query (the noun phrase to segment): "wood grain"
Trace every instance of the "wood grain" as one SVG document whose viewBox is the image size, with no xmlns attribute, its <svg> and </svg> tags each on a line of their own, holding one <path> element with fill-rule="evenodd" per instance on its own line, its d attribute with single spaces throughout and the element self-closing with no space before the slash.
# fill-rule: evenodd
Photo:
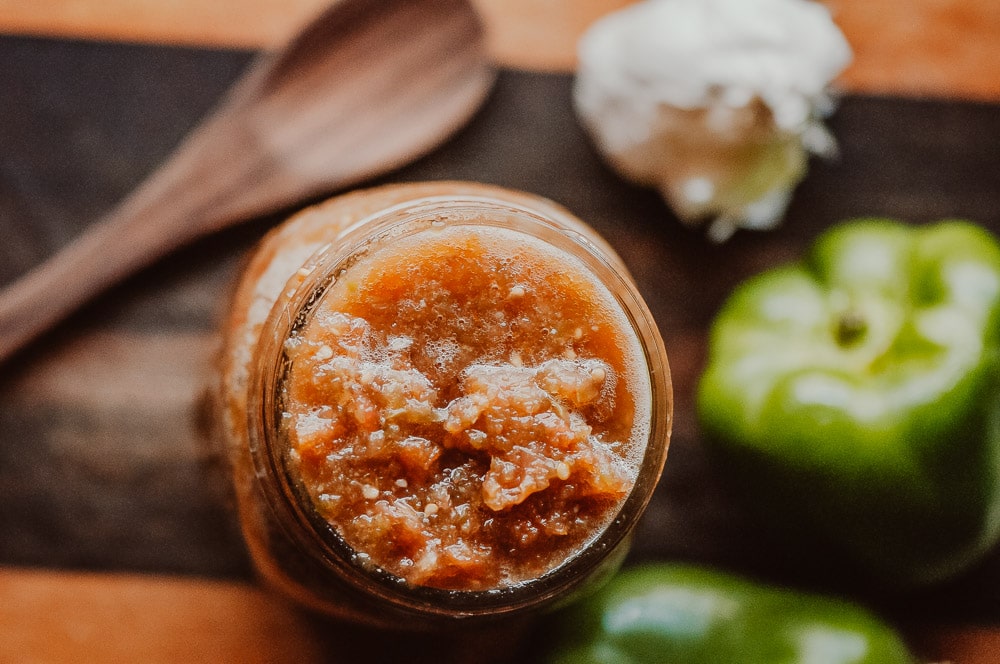
<svg viewBox="0 0 1000 664">
<path fill-rule="evenodd" d="M 990 0 L 826 0 L 856 51 L 856 59 L 842 82 L 851 91 L 884 94 L 1000 100 L 1000 80 L 994 64 L 1000 60 L 1000 3 Z M 0 32 L 192 45 L 249 48 L 275 48 L 329 0 L 114 0 L 0 0 Z M 548 71 L 569 71 L 575 64 L 575 43 L 584 28 L 597 18 L 634 0 L 474 0 L 486 20 L 495 57 L 505 66 Z"/>
<path fill-rule="evenodd" d="M 7 568 L 0 572 L 0 661 L 44 663 L 94 662 L 146 662 L 151 664 L 175 662 L 311 663 L 325 661 L 321 641 L 311 629 L 307 620 L 282 601 L 250 585 L 152 576 L 47 572 Z"/>
<path fill-rule="evenodd" d="M 974 627 L 961 629 L 951 628 L 918 630 L 920 635 L 914 638 L 929 661 L 959 664 L 995 664 L 1000 661 L 1000 630 L 993 628 Z"/>
<path fill-rule="evenodd" d="M 37 664 L 55 664 L 82 661 L 97 664 L 127 661 L 161 664 L 184 662 L 239 662 L 245 664 L 355 664 L 361 660 L 373 664 L 400 661 L 382 637 L 370 631 L 322 621 L 297 609 L 278 597 L 252 584 L 153 576 L 38 571 L 0 567 L 0 662 L 28 661 Z M 416 664 L 445 661 L 454 664 L 479 664 L 497 660 L 497 653 L 515 653 L 526 645 L 528 634 L 523 628 L 458 635 L 395 635 L 393 639 L 409 652 L 406 661 Z M 924 660 L 962 664 L 994 664 L 1000 660 L 1000 630 L 912 627 L 907 631 Z"/>
<path fill-rule="evenodd" d="M 855 61 L 842 78 L 846 89 L 879 93 L 895 93 L 913 96 L 949 96 L 1000 102 L 1000 73 L 997 63 L 1000 58 L 1000 3 L 992 0 L 914 0 L 907 2 L 892 0 L 827 0 L 836 20 L 851 42 L 855 52 Z"/>
<path fill-rule="evenodd" d="M 252 587 L 252 576 L 212 448 L 202 439 L 201 397 L 213 374 L 214 329 L 245 251 L 276 219 L 267 219 L 200 242 L 156 264 L 92 304 L 0 370 L 0 565 L 6 569 L 0 589 L 0 661 L 36 658 L 40 661 L 120 660 L 255 659 L 236 645 L 267 653 L 257 634 L 292 633 L 306 662 L 316 651 L 357 655 L 366 642 L 390 641 L 361 631 L 318 623 L 292 610 L 279 609 Z M 768 234 L 741 233 L 725 246 L 710 246 L 698 233 L 682 228 L 654 193 L 626 185 L 598 159 L 571 112 L 569 76 L 505 71 L 483 112 L 446 146 L 384 181 L 463 178 L 528 190 L 561 202 L 591 223 L 623 256 L 658 322 L 670 354 L 677 397 L 675 435 L 664 479 L 637 534 L 632 560 L 686 560 L 709 564 L 771 581 L 848 596 L 871 606 L 918 638 L 927 635 L 926 652 L 958 662 L 997 661 L 995 626 L 1000 625 L 1000 552 L 949 585 L 901 595 L 803 554 L 759 524 L 729 495 L 705 455 L 694 415 L 693 388 L 704 358 L 706 326 L 735 282 L 765 267 L 796 257 L 821 228 L 846 217 L 883 213 L 917 222 L 962 215 L 1000 232 L 1000 110 L 993 105 L 848 96 L 831 122 L 842 148 L 839 161 L 813 164 L 780 231 Z M 0 278 L 9 279 L 65 242 L 126 192 L 161 159 L 246 65 L 247 54 L 116 44 L 77 43 L 0 37 L 0 87 L 14 100 L 0 120 Z M 510 658 L 512 640 L 386 645 L 386 661 L 403 653 L 415 661 L 472 661 L 483 653 Z M 143 596 L 150 598 L 148 617 L 133 609 Z M 63 635 L 83 633 L 76 647 Z M 20 649 L 9 657 L 4 641 Z M 133 647 L 140 658 L 121 655 Z"/>
<path fill-rule="evenodd" d="M 205 118 L 159 168 L 114 209 L 44 263 L 0 290 L 0 361 L 99 292 L 196 237 L 288 207 L 304 199 L 384 174 L 427 153 L 463 125 L 484 100 L 495 76 L 483 50 L 483 32 L 476 15 L 465 1 L 449 0 L 354 0 L 335 4 L 309 24 L 288 47 L 255 62 L 213 114 Z M 320 85 L 319 81 L 336 81 L 339 85 Z"/>
</svg>

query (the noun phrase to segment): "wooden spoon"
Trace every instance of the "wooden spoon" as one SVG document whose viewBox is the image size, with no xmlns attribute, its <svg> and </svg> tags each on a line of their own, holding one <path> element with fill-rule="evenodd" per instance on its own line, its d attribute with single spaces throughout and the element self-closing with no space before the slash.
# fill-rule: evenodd
<svg viewBox="0 0 1000 664">
<path fill-rule="evenodd" d="M 229 93 L 217 110 L 196 127 L 170 158 L 112 212 L 47 261 L 0 291 L 0 361 L 102 290 L 190 240 L 247 219 L 287 207 L 306 198 L 353 184 L 400 166 L 425 153 L 465 123 L 486 97 L 496 75 L 486 59 L 482 26 L 467 0 L 338 0 L 280 51 L 263 55 Z"/>
</svg>

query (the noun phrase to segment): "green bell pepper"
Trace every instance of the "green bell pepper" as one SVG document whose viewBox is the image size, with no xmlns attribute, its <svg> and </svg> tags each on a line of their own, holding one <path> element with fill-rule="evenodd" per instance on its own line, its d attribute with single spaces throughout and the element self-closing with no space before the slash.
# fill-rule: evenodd
<svg viewBox="0 0 1000 664">
<path fill-rule="evenodd" d="M 738 287 L 717 316 L 711 332 L 708 363 L 697 390 L 698 411 L 710 448 L 766 516 L 790 532 L 807 534 L 810 541 L 877 578 L 899 585 L 932 583 L 950 576 L 979 560 L 1000 539 L 1000 246 L 992 235 L 969 222 L 947 221 L 920 228 L 875 218 L 832 227 L 817 240 L 803 262 L 766 271 Z"/>
<path fill-rule="evenodd" d="M 626 570 L 595 594 L 559 615 L 551 650 L 547 652 L 547 664 L 726 664 L 911 664 L 915 661 L 896 632 L 864 609 L 844 601 L 760 585 L 726 574 L 696 567 L 661 563 Z"/>
</svg>

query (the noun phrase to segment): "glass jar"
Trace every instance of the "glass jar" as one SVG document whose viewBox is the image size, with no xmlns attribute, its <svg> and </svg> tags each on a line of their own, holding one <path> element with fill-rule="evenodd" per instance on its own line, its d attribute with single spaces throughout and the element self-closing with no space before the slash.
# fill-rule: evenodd
<svg viewBox="0 0 1000 664">
<path fill-rule="evenodd" d="M 242 277 L 226 327 L 218 395 L 220 432 L 230 461 L 242 528 L 255 566 L 267 583 L 306 605 L 335 617 L 378 626 L 428 628 L 533 614 L 560 604 L 615 571 L 627 552 L 630 536 L 657 483 L 666 457 L 672 417 L 672 393 L 666 354 L 656 326 L 619 257 L 592 229 L 555 204 L 530 195 L 473 183 L 428 183 L 391 186 L 348 194 L 300 213 L 265 239 Z M 417 305 L 406 289 L 426 281 L 438 284 L 435 271 L 457 284 L 497 274 L 504 293 L 482 296 L 500 309 L 464 310 L 415 321 L 413 333 L 434 336 L 436 327 L 466 330 L 461 349 L 490 359 L 460 366 L 452 384 L 428 386 L 427 352 L 438 342 L 384 333 L 382 353 L 395 352 L 392 367 L 364 363 L 345 349 L 373 334 L 356 310 L 371 306 L 372 295 L 354 297 L 362 284 L 376 294 L 405 292 L 411 309 L 420 309 L 442 286 L 426 286 Z M 513 259 L 523 271 L 548 269 L 546 279 L 528 287 L 566 300 L 558 311 L 540 300 L 516 309 L 528 282 L 501 279 Z M 383 401 L 415 376 L 406 398 L 373 414 L 345 396 L 370 390 Z M 522 362 L 520 348 L 503 348 L 501 358 L 491 346 L 508 324 L 499 311 L 515 311 L 509 325 L 542 332 L 509 333 L 532 359 Z M 570 325 L 558 355 L 540 356 L 533 339 Z M 494 247 L 462 264 L 469 273 L 451 274 L 465 243 Z M 365 331 L 348 344 L 345 337 L 323 337 L 322 325 Z M 596 348 L 603 333 L 609 359 L 578 355 L 574 348 Z M 454 301 L 467 302 L 489 288 L 469 288 Z M 485 387 L 468 377 L 477 371 L 498 381 Z M 581 313 L 587 310 L 587 325 L 566 322 Z M 328 404 L 320 392 L 334 389 L 339 396 Z M 424 454 L 421 468 L 412 467 L 411 454 Z M 444 547 L 442 531 L 456 538 Z M 399 369 L 404 355 L 415 364 Z M 480 408 L 465 418 L 471 403 Z M 391 314 L 384 326 L 396 328 Z M 547 442 L 540 430 L 557 437 Z"/>
</svg>

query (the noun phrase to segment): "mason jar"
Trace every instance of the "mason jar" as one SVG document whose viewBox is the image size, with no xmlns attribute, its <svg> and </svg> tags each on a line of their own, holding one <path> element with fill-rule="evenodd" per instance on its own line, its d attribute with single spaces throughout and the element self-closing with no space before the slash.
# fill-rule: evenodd
<svg viewBox="0 0 1000 664">
<path fill-rule="evenodd" d="M 219 431 L 230 463 L 242 529 L 255 567 L 266 583 L 309 607 L 342 619 L 380 626 L 428 629 L 531 615 L 555 607 L 607 577 L 619 566 L 664 466 L 671 428 L 672 396 L 667 358 L 657 327 L 619 256 L 590 227 L 553 202 L 527 194 L 474 183 L 438 182 L 394 185 L 349 193 L 301 212 L 267 236 L 251 258 L 236 291 L 226 325 L 217 394 Z"/>
</svg>

